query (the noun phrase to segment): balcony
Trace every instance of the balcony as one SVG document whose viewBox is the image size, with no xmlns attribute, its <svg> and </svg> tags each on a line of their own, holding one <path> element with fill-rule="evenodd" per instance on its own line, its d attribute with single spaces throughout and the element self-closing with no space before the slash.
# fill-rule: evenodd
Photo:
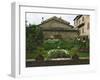
<svg viewBox="0 0 100 80">
<path fill-rule="evenodd" d="M 79 28 L 83 26 L 84 26 L 84 24 L 86 23 L 83 22 L 79 23 L 77 27 Z"/>
</svg>

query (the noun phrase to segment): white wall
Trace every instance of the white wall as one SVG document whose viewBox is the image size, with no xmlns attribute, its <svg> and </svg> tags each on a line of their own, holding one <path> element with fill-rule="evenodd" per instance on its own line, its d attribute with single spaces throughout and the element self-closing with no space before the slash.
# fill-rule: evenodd
<svg viewBox="0 0 100 80">
<path fill-rule="evenodd" d="M 98 61 L 97 72 L 95 73 L 83 73 L 77 74 L 75 73 L 71 74 L 67 74 L 59 76 L 55 75 L 57 76 L 49 76 L 51 75 L 45 76 L 37 76 L 39 77 L 34 76 L 29 78 L 22 78 L 17 80 L 22 80 L 49 80 L 98 80 L 100 79 L 99 74 L 100 76 L 100 57 L 99 59 L 100 53 L 99 49 L 100 45 L 99 47 L 100 41 L 99 43 L 100 39 L 100 30 L 99 32 L 100 28 L 100 23 L 97 23 L 97 21 L 100 21 L 100 16 L 98 14 L 100 14 L 100 7 L 99 3 L 100 4 L 99 0 L 1 0 L 0 3 L 0 11 L 1 9 L 0 14 L 0 80 L 14 80 L 14 78 L 10 77 L 10 72 L 11 68 L 10 70 L 11 64 L 11 2 L 15 1 L 19 1 L 32 2 L 33 4 L 34 5 L 45 6 L 43 5 L 48 6 L 56 6 L 65 7 L 69 5 L 76 6 L 87 6 L 89 8 L 91 6 L 93 6 L 97 8 L 98 9 L 97 13 L 97 19 L 96 21 L 97 25 L 95 29 L 96 29 L 96 34 L 98 34 L 94 37 L 96 37 L 96 49 L 98 49 L 94 52 L 99 54 L 97 54 L 98 58 L 97 56 Z"/>
</svg>

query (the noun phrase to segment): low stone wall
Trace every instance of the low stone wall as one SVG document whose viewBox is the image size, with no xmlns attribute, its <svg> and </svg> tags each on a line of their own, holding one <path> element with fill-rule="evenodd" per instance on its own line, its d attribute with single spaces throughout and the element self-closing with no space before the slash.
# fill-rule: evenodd
<svg viewBox="0 0 100 80">
<path fill-rule="evenodd" d="M 56 66 L 69 65 L 78 65 L 89 64 L 90 63 L 89 59 L 79 59 L 78 61 L 72 60 L 58 60 L 60 61 L 56 60 L 50 60 L 39 63 L 35 61 L 26 61 L 26 67 L 33 67 L 46 66 Z"/>
</svg>

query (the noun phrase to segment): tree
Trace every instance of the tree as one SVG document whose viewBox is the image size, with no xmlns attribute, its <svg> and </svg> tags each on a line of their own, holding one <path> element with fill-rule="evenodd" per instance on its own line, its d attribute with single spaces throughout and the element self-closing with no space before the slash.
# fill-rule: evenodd
<svg viewBox="0 0 100 80">
<path fill-rule="evenodd" d="M 35 49 L 36 51 L 37 47 L 41 46 L 43 42 L 43 33 L 40 27 L 36 25 L 28 25 L 30 26 L 26 27 L 26 53 L 33 53 Z"/>
</svg>

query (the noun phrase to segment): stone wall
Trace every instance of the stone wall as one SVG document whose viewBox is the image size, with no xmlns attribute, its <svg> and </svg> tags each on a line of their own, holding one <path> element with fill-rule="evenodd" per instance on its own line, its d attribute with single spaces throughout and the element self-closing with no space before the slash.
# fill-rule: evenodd
<svg viewBox="0 0 100 80">
<path fill-rule="evenodd" d="M 77 37 L 77 31 L 43 31 L 44 37 L 44 39 L 57 38 L 56 36 L 58 35 L 58 38 L 61 38 L 65 40 L 71 39 L 75 39 L 73 38 Z"/>
<path fill-rule="evenodd" d="M 58 21 L 54 20 L 50 20 L 50 21 L 43 23 L 42 23 L 39 25 L 40 27 L 43 31 L 44 37 L 46 39 L 55 38 L 59 37 L 57 38 L 68 39 L 72 39 L 76 37 L 77 37 L 77 30 L 76 30 L 71 27 L 74 27 L 69 24 L 62 23 Z"/>
</svg>

